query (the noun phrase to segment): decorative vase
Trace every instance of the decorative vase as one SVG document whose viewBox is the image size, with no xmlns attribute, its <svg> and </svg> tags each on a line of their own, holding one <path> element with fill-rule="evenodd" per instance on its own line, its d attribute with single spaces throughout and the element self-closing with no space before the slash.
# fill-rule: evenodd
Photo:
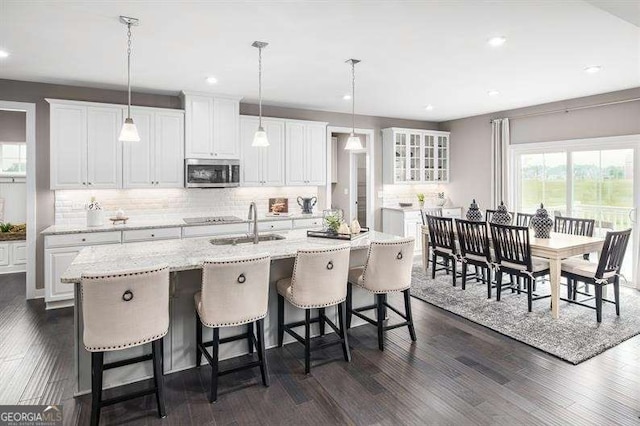
<svg viewBox="0 0 640 426">
<path fill-rule="evenodd" d="M 467 220 L 471 221 L 482 222 L 483 220 L 483 216 L 475 199 L 473 199 L 467 211 L 466 216 Z"/>
<path fill-rule="evenodd" d="M 510 225 L 512 222 L 512 217 L 503 202 L 501 202 L 496 211 L 491 219 L 491 223 L 501 225 Z"/>
<path fill-rule="evenodd" d="M 550 233 L 554 223 L 553 219 L 549 216 L 547 211 L 541 202 L 539 210 L 538 208 L 536 214 L 531 218 L 530 225 L 533 229 L 535 238 L 539 238 L 546 239 L 550 238 Z"/>
</svg>

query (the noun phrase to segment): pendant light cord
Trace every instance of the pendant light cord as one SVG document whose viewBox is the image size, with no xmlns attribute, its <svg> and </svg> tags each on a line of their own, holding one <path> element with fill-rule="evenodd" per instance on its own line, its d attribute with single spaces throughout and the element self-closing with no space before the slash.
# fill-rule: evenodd
<svg viewBox="0 0 640 426">
<path fill-rule="evenodd" d="M 259 128 L 262 128 L 262 47 L 259 47 Z"/>
<path fill-rule="evenodd" d="M 352 70 L 352 135 L 355 135 L 355 64 L 352 60 L 351 64 Z"/>
<path fill-rule="evenodd" d="M 131 23 L 127 23 L 128 30 L 127 35 L 128 39 L 127 50 L 127 67 L 128 71 L 127 75 L 128 97 L 128 103 L 127 118 L 131 118 L 131 39 L 132 35 L 131 30 Z"/>
</svg>

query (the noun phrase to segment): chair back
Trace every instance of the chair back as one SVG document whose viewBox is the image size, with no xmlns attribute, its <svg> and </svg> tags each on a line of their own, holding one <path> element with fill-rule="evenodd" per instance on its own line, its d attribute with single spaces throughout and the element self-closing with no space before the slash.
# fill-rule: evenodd
<svg viewBox="0 0 640 426">
<path fill-rule="evenodd" d="M 169 270 L 166 264 L 149 268 L 108 273 L 83 274 L 81 280 L 82 313 L 84 326 L 83 339 L 85 348 L 91 352 L 113 351 L 144 344 L 163 337 L 168 332 L 169 322 Z"/>
<path fill-rule="evenodd" d="M 594 232 L 595 224 L 595 219 L 589 219 L 565 217 L 554 217 L 554 232 L 568 234 L 592 237 Z"/>
<path fill-rule="evenodd" d="M 426 217 L 429 215 L 433 216 L 442 217 L 443 212 L 441 207 L 436 207 L 438 208 L 424 208 L 420 210 L 421 212 L 422 219 L 423 225 L 427 225 L 427 221 Z"/>
<path fill-rule="evenodd" d="M 470 256 L 472 259 L 491 261 L 490 247 L 487 227 L 486 223 L 482 222 L 462 220 L 456 220 L 457 236 L 459 244 L 460 254 L 464 257 Z"/>
<path fill-rule="evenodd" d="M 302 249 L 297 252 L 291 284 L 291 296 L 296 305 L 300 307 L 319 307 L 335 305 L 344 301 L 346 296 L 351 245 L 341 245 L 341 246 L 324 249 Z"/>
<path fill-rule="evenodd" d="M 522 213 L 517 213 L 516 218 L 516 225 L 519 226 L 524 226 L 529 227 L 531 222 L 531 219 L 536 215 L 532 214 Z"/>
<path fill-rule="evenodd" d="M 432 248 L 435 249 L 443 249 L 446 251 L 451 251 L 452 254 L 456 254 L 454 231 L 452 218 L 439 217 L 427 215 L 427 223 L 429 230 L 429 236 Z"/>
<path fill-rule="evenodd" d="M 505 225 L 490 224 L 491 235 L 497 263 L 501 266 L 513 269 L 525 269 L 528 271 L 533 271 L 529 231 L 528 227 Z"/>
<path fill-rule="evenodd" d="M 405 238 L 398 240 L 378 242 L 372 241 L 369 248 L 366 264 L 362 276 L 363 277 L 362 286 L 373 292 L 379 292 L 400 291 L 409 288 L 411 284 L 411 279 L 415 242 L 414 238 Z"/>
<path fill-rule="evenodd" d="M 627 247 L 631 234 L 631 229 L 620 231 L 613 231 L 607 232 L 596 272 L 595 278 L 601 278 L 606 274 L 612 272 L 619 273 L 623 262 Z"/>
<path fill-rule="evenodd" d="M 198 313 L 202 322 L 210 327 L 219 327 L 245 324 L 265 317 L 267 313 L 268 302 L 270 267 L 270 256 L 265 254 L 226 261 L 205 261 L 203 265 L 200 301 L 198 308 Z"/>
</svg>

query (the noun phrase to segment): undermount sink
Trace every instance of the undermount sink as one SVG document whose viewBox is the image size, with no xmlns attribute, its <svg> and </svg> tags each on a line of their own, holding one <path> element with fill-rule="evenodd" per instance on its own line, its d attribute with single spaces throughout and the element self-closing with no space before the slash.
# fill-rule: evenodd
<svg viewBox="0 0 640 426">
<path fill-rule="evenodd" d="M 254 236 L 240 236 L 238 237 L 218 238 L 209 240 L 212 245 L 233 245 L 249 243 L 254 243 Z M 258 239 L 260 242 L 265 241 L 273 241 L 282 240 L 287 237 L 281 235 L 275 234 L 263 234 L 258 236 Z"/>
</svg>

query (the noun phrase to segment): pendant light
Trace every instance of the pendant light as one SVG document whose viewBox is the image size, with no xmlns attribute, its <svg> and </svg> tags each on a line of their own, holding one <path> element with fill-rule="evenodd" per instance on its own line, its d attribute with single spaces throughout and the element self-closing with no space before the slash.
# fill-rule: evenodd
<svg viewBox="0 0 640 426">
<path fill-rule="evenodd" d="M 350 59 L 345 61 L 351 65 L 352 75 L 352 91 L 351 95 L 352 105 L 352 131 L 348 139 L 344 149 L 347 150 L 356 150 L 363 149 L 363 147 L 359 137 L 355 135 L 355 65 L 362 61 L 355 59 Z"/>
<path fill-rule="evenodd" d="M 254 138 L 252 143 L 252 147 L 266 147 L 270 146 L 267 135 L 262 125 L 262 49 L 268 46 L 268 42 L 254 41 L 252 44 L 252 46 L 258 49 L 259 55 L 259 125 L 257 130 L 254 135 Z"/>
<path fill-rule="evenodd" d="M 124 122 L 118 140 L 124 142 L 140 142 L 140 137 L 137 128 L 131 117 L 131 27 L 139 25 L 139 20 L 135 18 L 120 16 L 120 21 L 127 26 L 127 35 L 128 39 L 127 50 L 127 87 L 128 93 L 127 116 Z"/>
</svg>

